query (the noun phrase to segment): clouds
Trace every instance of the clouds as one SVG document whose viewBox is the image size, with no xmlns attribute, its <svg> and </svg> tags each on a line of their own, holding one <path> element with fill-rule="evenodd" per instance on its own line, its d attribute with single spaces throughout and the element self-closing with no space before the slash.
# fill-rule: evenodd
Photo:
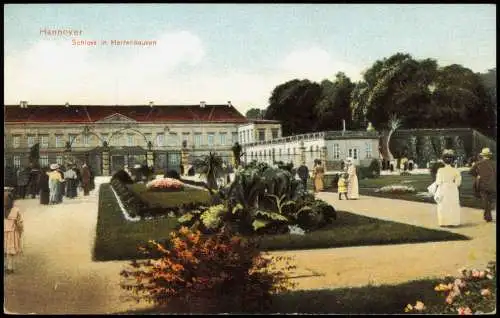
<svg viewBox="0 0 500 318">
<path fill-rule="evenodd" d="M 333 79 L 335 74 L 341 71 L 345 73 L 354 80 L 360 80 L 360 69 L 342 60 L 333 57 L 330 53 L 323 49 L 318 47 L 312 47 L 306 49 L 294 51 L 287 55 L 283 61 L 282 66 L 284 73 L 293 77 L 304 77 L 316 81 L 320 81 L 324 79 Z"/>
<path fill-rule="evenodd" d="M 276 67 L 264 71 L 257 69 L 242 68 L 238 69 L 215 68 L 210 72 L 206 66 L 206 48 L 199 36 L 187 31 L 166 32 L 157 38 L 157 45 L 148 47 L 118 46 L 74 46 L 70 40 L 42 40 L 37 42 L 27 50 L 14 55 L 5 55 L 5 103 L 16 104 L 21 100 L 27 100 L 32 104 L 63 104 L 67 101 L 74 104 L 146 104 L 150 101 L 160 104 L 195 104 L 202 100 L 212 103 L 226 103 L 229 99 L 243 114 L 251 107 L 265 108 L 272 91 L 276 86 L 294 78 L 307 78 L 314 81 L 320 81 L 326 78 L 333 79 L 335 72 L 343 71 L 354 79 L 359 69 L 339 59 L 320 47 L 314 47 L 283 54 L 280 60 L 271 62 Z"/>
</svg>

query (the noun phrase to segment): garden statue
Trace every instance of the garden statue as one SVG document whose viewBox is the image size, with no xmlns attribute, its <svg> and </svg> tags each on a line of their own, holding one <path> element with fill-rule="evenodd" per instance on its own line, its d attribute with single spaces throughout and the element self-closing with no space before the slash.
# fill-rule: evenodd
<svg viewBox="0 0 500 318">
<path fill-rule="evenodd" d="M 150 142 L 149 140 L 147 144 L 148 150 L 150 150 L 151 151 L 153 147 L 151 140 Z"/>
<path fill-rule="evenodd" d="M 103 146 L 104 148 L 108 148 L 108 142 L 107 141 L 103 141 Z"/>
</svg>

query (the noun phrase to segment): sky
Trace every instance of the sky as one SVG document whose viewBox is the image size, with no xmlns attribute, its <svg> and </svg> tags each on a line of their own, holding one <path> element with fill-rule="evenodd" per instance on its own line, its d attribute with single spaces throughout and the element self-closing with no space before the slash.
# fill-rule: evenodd
<svg viewBox="0 0 500 318">
<path fill-rule="evenodd" d="M 108 105 L 155 104 L 172 105 L 197 104 L 201 101 L 211 104 L 224 104 L 230 101 L 243 115 L 250 108 L 266 108 L 273 89 L 278 85 L 296 78 L 320 82 L 325 79 L 333 80 L 337 72 L 344 72 L 354 81 L 361 81 L 363 72 L 376 61 L 400 52 L 409 53 L 416 59 L 435 58 L 440 66 L 457 63 L 481 73 L 496 66 L 496 7 L 492 4 L 355 4 L 50 4 L 9 4 L 4 6 L 4 104 L 18 104 L 22 99 L 31 104 L 101 104 Z M 76 30 L 81 35 L 48 35 L 43 30 Z M 112 45 L 111 40 L 136 40 L 144 45 Z M 156 41 L 154 45 L 145 45 L 146 41 Z M 80 42 L 97 44 L 87 45 Z"/>
</svg>

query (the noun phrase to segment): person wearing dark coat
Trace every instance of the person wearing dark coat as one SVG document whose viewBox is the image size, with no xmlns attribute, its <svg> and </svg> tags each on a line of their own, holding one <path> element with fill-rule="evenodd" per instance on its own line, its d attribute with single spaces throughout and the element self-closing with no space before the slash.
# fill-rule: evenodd
<svg viewBox="0 0 500 318">
<path fill-rule="evenodd" d="M 40 189 L 40 204 L 44 205 L 48 205 L 49 203 L 50 198 L 49 177 L 47 173 L 50 170 L 46 168 L 43 168 L 41 173 L 40 175 L 38 188 Z"/>
<path fill-rule="evenodd" d="M 84 192 L 84 196 L 88 196 L 89 194 L 90 189 L 91 175 L 89 167 L 84 163 L 82 166 L 81 171 L 82 181 L 82 185 Z"/>
<path fill-rule="evenodd" d="M 24 168 L 19 172 L 17 184 L 18 186 L 18 193 L 20 198 L 24 199 L 26 195 L 27 189 L 30 179 L 30 169 L 28 168 Z"/>
<path fill-rule="evenodd" d="M 483 217 L 486 222 L 492 222 L 493 219 L 492 214 L 496 199 L 496 164 L 492 159 L 492 151 L 488 148 L 483 148 L 480 154 L 481 160 L 473 164 L 470 172 L 474 178 L 474 182 L 473 185 L 478 193 L 482 201 L 484 211 L 483 213 Z"/>
<path fill-rule="evenodd" d="M 76 193 L 77 181 L 77 177 L 76 173 L 71 166 L 64 174 L 65 179 L 67 184 L 66 191 L 66 196 L 69 198 L 74 198 L 78 195 Z"/>
<path fill-rule="evenodd" d="M 30 194 L 32 199 L 36 198 L 36 196 L 39 192 L 39 185 L 40 171 L 37 167 L 33 167 L 30 172 L 29 191 Z"/>
<path fill-rule="evenodd" d="M 65 183 L 63 168 L 59 167 L 58 168 L 56 171 L 60 174 L 61 178 L 61 180 L 59 183 L 58 201 L 56 202 L 61 203 L 62 203 L 64 195 L 65 195 L 66 181 Z"/>
<path fill-rule="evenodd" d="M 297 172 L 297 173 L 303 184 L 305 190 L 306 188 L 307 190 L 307 181 L 309 177 L 309 172 L 308 168 L 305 164 L 304 161 L 301 166 L 298 167 Z"/>
</svg>

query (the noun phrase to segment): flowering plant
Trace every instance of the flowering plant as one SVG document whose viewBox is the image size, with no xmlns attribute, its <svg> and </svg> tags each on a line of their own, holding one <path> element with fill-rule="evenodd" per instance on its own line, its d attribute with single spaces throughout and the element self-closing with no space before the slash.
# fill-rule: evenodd
<svg viewBox="0 0 500 318">
<path fill-rule="evenodd" d="M 183 182 L 173 178 L 163 178 L 159 179 L 156 179 L 151 181 L 147 183 L 146 188 L 149 190 L 182 190 L 184 186 Z"/>
<path fill-rule="evenodd" d="M 447 277 L 444 282 L 435 286 L 434 291 L 445 294 L 444 306 L 444 313 L 449 313 L 463 315 L 468 315 L 494 311 L 496 308 L 496 262 L 490 262 L 485 270 L 469 269 L 463 269 L 459 270 L 460 278 Z M 420 312 L 426 309 L 423 305 L 418 308 L 409 304 L 405 308 L 405 312 Z"/>
<path fill-rule="evenodd" d="M 143 261 L 132 261 L 131 268 L 124 270 L 120 274 L 123 278 L 121 287 L 134 293 L 138 302 L 142 300 L 152 302 L 158 305 L 177 304 L 188 307 L 189 312 L 197 311 L 202 312 L 212 309 L 225 311 L 230 310 L 250 312 L 264 310 L 270 305 L 271 295 L 278 292 L 284 292 L 295 285 L 288 280 L 287 270 L 296 268 L 288 264 L 289 257 L 266 257 L 262 256 L 257 243 L 234 234 L 224 227 L 221 231 L 212 236 L 204 236 L 198 231 L 193 231 L 183 226 L 177 231 L 171 233 L 168 246 L 151 240 L 149 246 L 140 248 L 145 252 L 158 254 L 160 258 Z M 278 270 L 276 264 L 284 265 L 285 261 L 287 265 Z"/>
<path fill-rule="evenodd" d="M 412 193 L 416 191 L 414 187 L 412 186 L 403 185 L 393 184 L 395 185 L 391 185 L 385 186 L 375 190 L 375 192 L 390 193 Z"/>
</svg>

